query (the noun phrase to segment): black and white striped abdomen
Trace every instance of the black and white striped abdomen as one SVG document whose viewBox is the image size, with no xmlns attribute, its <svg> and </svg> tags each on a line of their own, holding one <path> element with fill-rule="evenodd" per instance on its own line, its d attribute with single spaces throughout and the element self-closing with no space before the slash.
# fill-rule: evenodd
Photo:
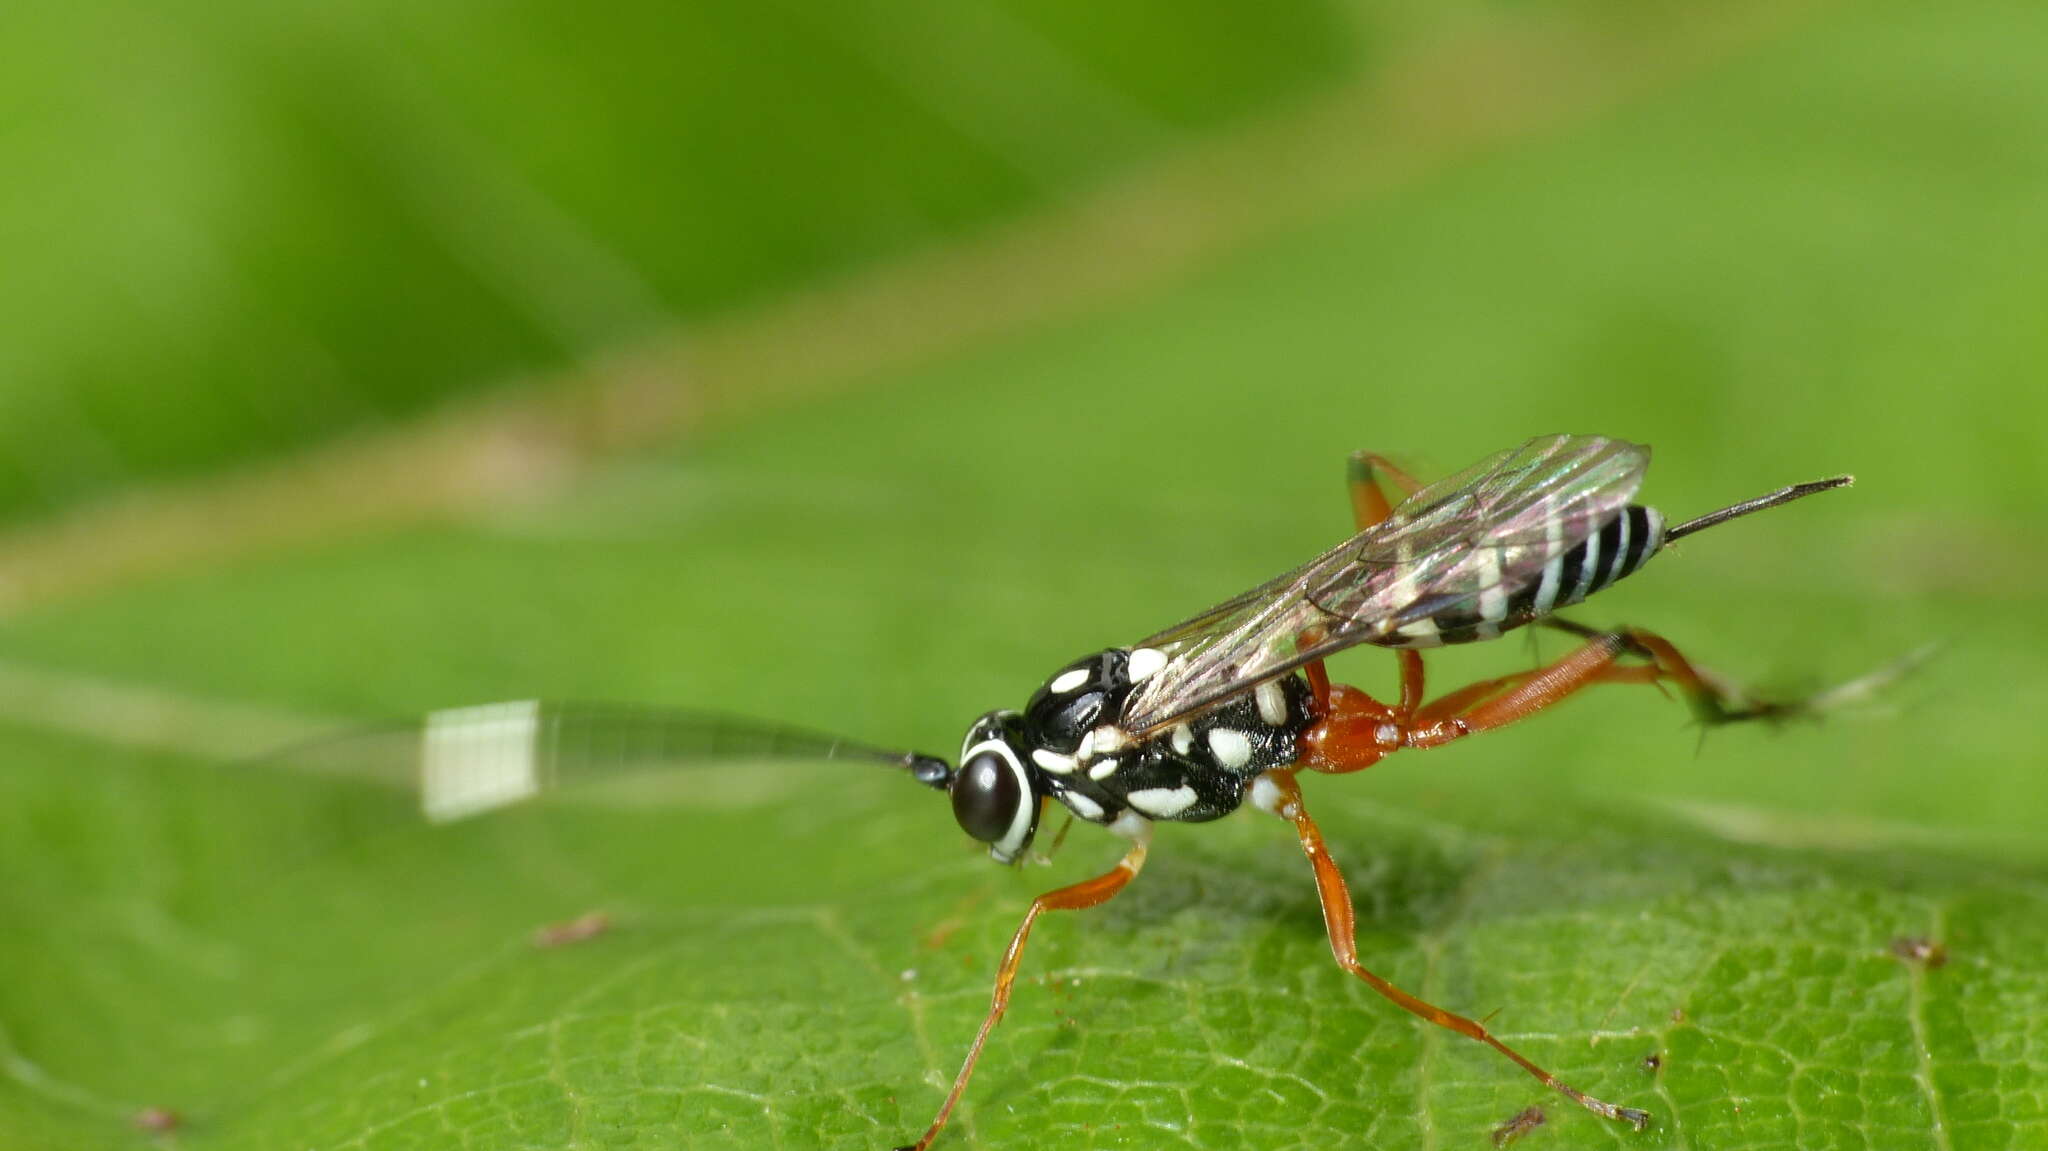
<svg viewBox="0 0 2048 1151">
<path fill-rule="evenodd" d="M 1446 595 L 1446 607 L 1405 625 L 1381 644 L 1415 648 L 1486 640 L 1579 602 L 1641 568 L 1663 543 L 1666 522 L 1654 508 L 1631 505 L 1577 544 L 1547 558 L 1540 567 L 1516 579 L 1505 580 L 1498 589 L 1477 595 Z"/>
</svg>

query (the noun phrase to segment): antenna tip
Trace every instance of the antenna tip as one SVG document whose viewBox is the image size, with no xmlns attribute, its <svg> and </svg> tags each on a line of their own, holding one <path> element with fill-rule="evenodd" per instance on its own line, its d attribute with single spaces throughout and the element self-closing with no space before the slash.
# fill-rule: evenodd
<svg viewBox="0 0 2048 1151">
<path fill-rule="evenodd" d="M 917 781 L 935 789 L 945 790 L 950 782 L 953 770 L 945 760 L 936 757 L 914 753 L 906 753 L 903 763 Z"/>
</svg>

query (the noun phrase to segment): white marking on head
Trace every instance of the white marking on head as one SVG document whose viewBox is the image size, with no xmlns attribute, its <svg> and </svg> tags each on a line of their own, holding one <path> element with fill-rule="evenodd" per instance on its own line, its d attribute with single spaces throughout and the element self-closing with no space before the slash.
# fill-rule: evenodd
<svg viewBox="0 0 2048 1151">
<path fill-rule="evenodd" d="M 1171 732 L 1171 746 L 1176 754 L 1184 756 L 1191 751 L 1193 743 L 1193 734 L 1188 724 L 1183 723 L 1175 726 Z"/>
<path fill-rule="evenodd" d="M 1131 652 L 1127 661 L 1127 677 L 1133 685 L 1141 683 L 1164 668 L 1170 659 L 1162 650 L 1147 648 L 1140 648 Z"/>
<path fill-rule="evenodd" d="M 1120 759 L 1113 757 L 1106 757 L 1096 762 L 1088 771 L 1089 778 L 1099 781 L 1114 773 L 1120 766 Z"/>
<path fill-rule="evenodd" d="M 1105 810 L 1089 796 L 1073 791 L 1066 791 L 1059 795 L 1060 800 L 1083 819 L 1092 821 L 1100 819 Z"/>
<path fill-rule="evenodd" d="M 1057 694 L 1069 693 L 1087 683 L 1090 677 L 1090 669 L 1082 667 L 1068 670 L 1053 679 L 1048 685 L 1048 690 Z"/>
<path fill-rule="evenodd" d="M 1227 728 L 1214 728 L 1207 735 L 1208 746 L 1218 761 L 1228 768 L 1242 768 L 1250 762 L 1252 755 L 1251 743 L 1243 732 Z"/>
<path fill-rule="evenodd" d="M 1279 726 L 1285 723 L 1287 718 L 1287 706 L 1285 697 L 1278 681 L 1268 681 L 1258 685 L 1254 692 L 1260 717 L 1268 726 Z"/>
<path fill-rule="evenodd" d="M 963 735 L 959 762 L 963 764 L 970 758 L 974 750 L 984 745 L 988 740 L 975 741 L 976 734 L 984 725 L 978 722 Z M 983 720 L 1001 720 L 1016 716 L 1017 712 L 1006 710 L 989 713 Z"/>
<path fill-rule="evenodd" d="M 1031 829 L 1039 801 L 1026 770 L 1008 744 L 1002 738 L 989 738 L 964 750 L 961 760 L 963 765 L 975 756 L 985 751 L 994 752 L 1016 777 L 1022 799 L 1002 839 L 990 845 L 991 857 L 1004 864 L 1011 863 L 1022 849 Z"/>
<path fill-rule="evenodd" d="M 1057 774 L 1067 774 L 1072 772 L 1076 765 L 1075 758 L 1038 747 L 1031 752 L 1031 757 L 1036 764 L 1049 772 Z"/>
</svg>

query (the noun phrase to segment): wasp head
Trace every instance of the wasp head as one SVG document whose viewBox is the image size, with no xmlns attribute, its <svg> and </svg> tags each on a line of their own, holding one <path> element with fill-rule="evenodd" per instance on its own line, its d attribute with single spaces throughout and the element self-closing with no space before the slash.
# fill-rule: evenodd
<svg viewBox="0 0 2048 1151">
<path fill-rule="evenodd" d="M 1014 862 L 1032 841 L 1045 797 L 1060 799 L 1086 819 L 1103 822 L 1103 805 L 1075 792 L 1077 767 L 1124 744 L 1127 738 L 1115 726 L 1115 718 L 1132 686 L 1130 668 L 1133 652 L 1112 648 L 1074 661 L 1054 674 L 1033 695 L 1022 712 L 1003 710 L 986 713 L 971 726 L 963 742 L 959 769 L 944 785 L 951 795 L 956 821 L 974 838 L 990 845 L 991 856 L 1002 863 Z"/>
<path fill-rule="evenodd" d="M 1042 804 L 1042 786 L 1035 767 L 1031 766 L 1022 715 L 1014 711 L 1000 710 L 987 713 L 971 726 L 963 742 L 959 765 L 947 785 L 956 821 L 972 838 L 990 845 L 990 856 L 1000 863 L 1013 863 L 1033 840 Z"/>
</svg>

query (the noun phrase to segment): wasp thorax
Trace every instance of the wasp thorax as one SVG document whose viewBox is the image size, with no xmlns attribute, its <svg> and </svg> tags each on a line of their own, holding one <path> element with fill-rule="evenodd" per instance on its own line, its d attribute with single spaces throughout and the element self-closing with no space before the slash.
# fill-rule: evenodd
<svg viewBox="0 0 2048 1151">
<path fill-rule="evenodd" d="M 1101 724 L 1112 723 L 1131 685 L 1127 670 L 1129 653 L 1122 649 L 1110 649 L 1074 662 L 1051 677 L 1028 701 L 1024 714 L 1024 729 L 1034 746 L 1070 756 L 1076 753 L 1086 735 Z"/>
<path fill-rule="evenodd" d="M 972 838 L 990 845 L 990 856 L 1003 863 L 1013 862 L 1032 841 L 1041 804 L 1033 772 L 1025 766 L 1021 753 L 1023 747 L 1021 717 L 1014 711 L 997 711 L 986 714 L 971 727 L 963 745 L 959 766 L 947 787 L 956 821 Z"/>
</svg>

